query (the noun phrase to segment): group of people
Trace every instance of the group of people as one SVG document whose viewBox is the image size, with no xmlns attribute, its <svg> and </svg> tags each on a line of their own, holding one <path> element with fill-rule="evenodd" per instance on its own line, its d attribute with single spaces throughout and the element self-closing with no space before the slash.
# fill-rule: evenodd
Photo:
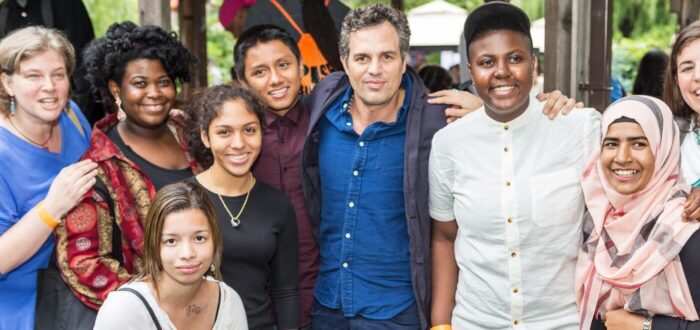
<svg viewBox="0 0 700 330">
<path fill-rule="evenodd" d="M 27 27 L 11 33 L 0 41 L 0 312 L 0 329 L 58 328 L 355 329 L 689 329 L 699 326 L 700 282 L 696 231 L 700 225 L 700 194 L 689 187 L 700 182 L 700 139 L 697 128 L 700 109 L 700 21 L 681 30 L 671 53 L 664 89 L 666 103 L 650 96 L 627 96 L 600 113 L 592 109 L 573 109 L 575 101 L 554 91 L 540 99 L 530 97 L 536 64 L 527 14 L 506 2 L 491 2 L 474 9 L 464 25 L 470 73 L 478 96 L 452 90 L 429 93 L 417 72 L 407 65 L 410 30 L 404 13 L 379 4 L 351 10 L 341 24 L 338 53 L 342 69 L 321 79 L 310 94 L 301 94 L 304 69 L 296 40 L 277 25 L 257 25 L 240 32 L 234 51 L 236 83 L 198 90 L 184 105 L 177 97 L 177 84 L 188 81 L 194 58 L 172 34 L 153 26 L 137 26 L 130 22 L 112 24 L 105 36 L 90 43 L 82 54 L 87 80 L 110 114 L 91 128 L 77 105 L 70 100 L 70 79 L 75 67 L 75 51 L 62 34 L 44 27 Z"/>
</svg>

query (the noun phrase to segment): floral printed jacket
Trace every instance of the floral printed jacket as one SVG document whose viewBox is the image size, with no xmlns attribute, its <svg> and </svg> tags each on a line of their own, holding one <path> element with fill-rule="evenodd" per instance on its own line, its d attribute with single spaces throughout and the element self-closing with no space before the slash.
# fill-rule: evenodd
<svg viewBox="0 0 700 330">
<path fill-rule="evenodd" d="M 101 120 L 95 125 L 89 148 L 81 159 L 90 159 L 98 163 L 98 179 L 104 184 L 97 184 L 84 195 L 81 202 L 65 216 L 61 224 L 56 229 L 56 252 L 58 267 L 63 278 L 79 300 L 94 309 L 98 309 L 109 293 L 114 290 L 140 272 L 143 266 L 142 259 L 144 237 L 142 228 L 152 199 L 155 194 L 155 189 L 151 181 L 133 162 L 126 158 L 105 133 L 118 123 L 115 113 Z M 182 116 L 171 114 L 168 125 L 173 132 L 195 173 L 199 173 L 199 168 L 187 150 Z M 115 244 L 115 229 L 122 233 L 119 244 Z M 112 251 L 120 246 L 122 251 Z"/>
</svg>

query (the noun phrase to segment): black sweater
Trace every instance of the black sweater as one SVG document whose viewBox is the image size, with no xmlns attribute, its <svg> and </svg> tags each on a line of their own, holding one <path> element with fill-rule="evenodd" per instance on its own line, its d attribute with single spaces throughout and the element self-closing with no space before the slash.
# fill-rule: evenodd
<svg viewBox="0 0 700 330">
<path fill-rule="evenodd" d="M 230 286 L 241 296 L 245 308 L 249 329 L 285 329 L 298 328 L 298 255 L 296 218 L 291 201 L 281 192 L 258 180 L 250 193 L 248 201 L 240 218 L 240 225 L 235 229 L 231 224 L 230 217 L 216 194 L 207 190 L 218 216 L 222 235 L 223 250 L 221 270 L 224 282 Z M 237 215 L 245 199 L 245 195 L 232 197 L 221 195 L 232 215 Z M 195 178 L 190 178 L 192 182 L 198 183 Z"/>
</svg>

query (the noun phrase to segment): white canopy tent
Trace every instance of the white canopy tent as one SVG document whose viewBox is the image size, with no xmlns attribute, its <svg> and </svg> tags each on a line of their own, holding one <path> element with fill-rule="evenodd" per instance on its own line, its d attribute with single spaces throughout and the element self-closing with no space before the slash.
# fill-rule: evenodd
<svg viewBox="0 0 700 330">
<path fill-rule="evenodd" d="M 435 0 L 424 5 L 415 8 L 409 11 L 407 15 L 411 31 L 411 36 L 410 45 L 412 49 L 419 49 L 428 51 L 441 50 L 451 50 L 456 51 L 460 41 L 460 38 L 468 12 L 464 9 L 441 0 Z"/>
<path fill-rule="evenodd" d="M 536 20 L 531 23 L 531 27 L 530 31 L 534 48 L 538 48 L 541 53 L 544 53 L 545 49 L 545 18 L 541 18 Z"/>
</svg>

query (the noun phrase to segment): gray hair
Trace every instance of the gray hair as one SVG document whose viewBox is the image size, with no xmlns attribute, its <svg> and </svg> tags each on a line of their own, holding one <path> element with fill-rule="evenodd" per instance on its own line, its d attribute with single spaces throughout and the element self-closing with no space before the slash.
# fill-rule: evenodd
<svg viewBox="0 0 700 330">
<path fill-rule="evenodd" d="M 375 4 L 351 10 L 344 18 L 340 34 L 339 51 L 340 57 L 346 59 L 349 55 L 349 34 L 364 28 L 378 25 L 384 22 L 389 22 L 396 30 L 399 36 L 399 44 L 401 56 L 405 56 L 408 52 L 410 36 L 410 30 L 407 18 L 404 13 L 391 7 L 379 4 Z"/>
</svg>

